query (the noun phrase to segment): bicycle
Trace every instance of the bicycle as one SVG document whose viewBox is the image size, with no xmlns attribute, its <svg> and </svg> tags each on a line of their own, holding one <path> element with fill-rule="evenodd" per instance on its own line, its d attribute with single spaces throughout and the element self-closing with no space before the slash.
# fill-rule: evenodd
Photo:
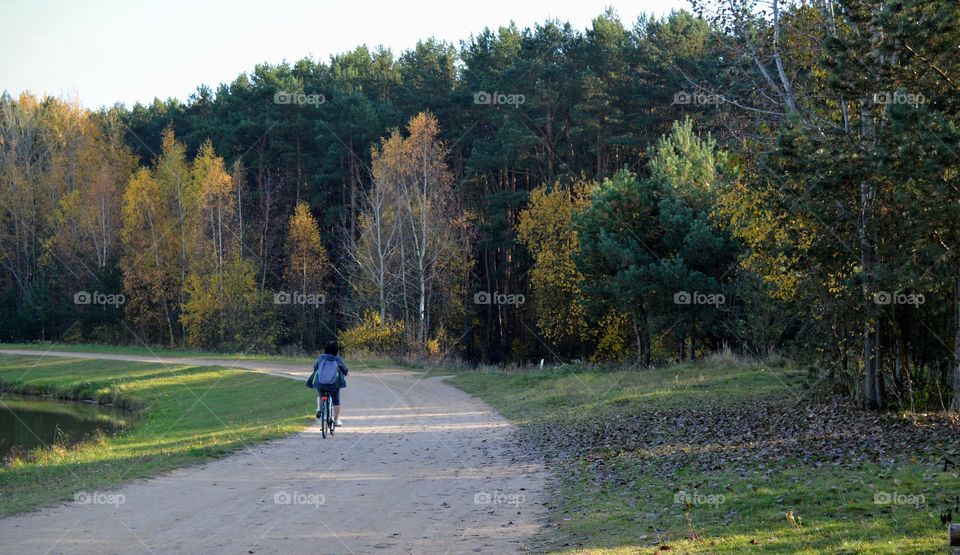
<svg viewBox="0 0 960 555">
<path fill-rule="evenodd" d="M 319 394 L 321 395 L 320 411 L 321 431 L 324 440 L 327 436 L 328 430 L 331 437 L 333 436 L 336 425 L 336 421 L 333 416 L 334 414 L 331 395 L 329 392 L 323 391 Z"/>
</svg>

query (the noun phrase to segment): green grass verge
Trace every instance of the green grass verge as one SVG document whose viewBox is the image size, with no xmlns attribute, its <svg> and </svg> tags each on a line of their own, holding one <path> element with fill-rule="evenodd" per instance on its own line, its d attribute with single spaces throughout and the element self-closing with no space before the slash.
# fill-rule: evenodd
<svg viewBox="0 0 960 555">
<path fill-rule="evenodd" d="M 42 351 L 60 351 L 86 353 L 100 353 L 124 355 L 134 355 L 168 357 L 197 358 L 230 361 L 266 361 L 283 364 L 304 365 L 312 365 L 316 358 L 312 356 L 282 356 L 254 353 L 229 353 L 184 349 L 174 349 L 159 347 L 128 346 L 74 343 L 0 343 L 0 349 L 12 349 Z M 398 364 L 385 359 L 356 358 L 348 356 L 349 364 L 360 369 L 376 369 L 395 368 Z"/>
<path fill-rule="evenodd" d="M 68 448 L 54 446 L 35 451 L 0 468 L 0 516 L 9 515 L 60 500 L 69 500 L 78 491 L 92 491 L 224 455 L 248 445 L 285 436 L 303 429 L 310 422 L 311 394 L 300 381 L 257 373 L 217 367 L 174 366 L 131 362 L 0 355 L 0 382 L 7 391 L 47 394 L 70 399 L 94 399 L 136 409 L 138 414 L 130 426 L 117 435 L 102 437 Z"/>
<path fill-rule="evenodd" d="M 771 464 L 765 456 L 789 436 L 732 440 L 736 445 L 724 443 L 722 430 L 708 428 L 718 412 L 735 411 L 741 418 L 763 420 L 770 414 L 754 407 L 785 406 L 779 418 L 806 420 L 808 407 L 816 420 L 818 401 L 800 397 L 804 376 L 797 372 L 754 364 L 707 362 L 652 370 L 623 372 L 552 370 L 511 373 L 497 371 L 457 372 L 451 383 L 488 402 L 541 446 L 555 475 L 548 527 L 542 541 L 555 553 L 621 554 L 634 553 L 947 553 L 947 534 L 939 516 L 960 492 L 960 477 L 955 469 L 942 471 L 942 444 L 927 451 L 859 423 L 871 437 L 860 436 L 860 428 L 850 430 L 848 442 L 880 442 L 889 456 L 886 464 L 877 464 L 865 456 L 811 458 L 785 457 Z M 846 430 L 830 421 L 821 428 L 842 437 Z M 876 495 L 900 495 L 893 504 L 875 503 Z M 863 422 L 886 418 L 850 409 Z M 686 429 L 675 431 L 676 422 L 690 422 Z M 702 444 L 685 438 L 709 438 Z M 640 428 L 622 424 L 641 421 Z M 676 414 L 684 415 L 678 420 L 667 423 Z"/>
</svg>

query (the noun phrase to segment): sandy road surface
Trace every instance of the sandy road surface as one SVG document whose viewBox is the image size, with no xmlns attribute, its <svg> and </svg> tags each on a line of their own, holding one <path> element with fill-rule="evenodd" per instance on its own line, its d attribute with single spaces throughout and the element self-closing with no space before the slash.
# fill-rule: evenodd
<svg viewBox="0 0 960 555">
<path fill-rule="evenodd" d="M 0 553 L 428 553 L 510 553 L 538 550 L 530 541 L 540 524 L 546 474 L 538 457 L 522 446 L 513 428 L 485 404 L 436 378 L 403 371 L 364 372 L 357 366 L 343 395 L 344 425 L 332 439 L 321 439 L 318 425 L 291 437 L 249 448 L 215 462 L 174 471 L 152 479 L 136 481 L 102 493 L 101 502 L 123 500 L 123 504 L 66 504 L 0 520 Z M 304 378 L 303 368 L 273 363 L 105 354 L 0 350 L 0 354 L 44 355 L 198 365 L 223 365 Z"/>
</svg>

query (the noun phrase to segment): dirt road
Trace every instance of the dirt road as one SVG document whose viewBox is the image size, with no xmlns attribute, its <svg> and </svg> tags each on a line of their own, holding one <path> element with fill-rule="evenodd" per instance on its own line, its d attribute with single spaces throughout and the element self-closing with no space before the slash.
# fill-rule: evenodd
<svg viewBox="0 0 960 555">
<path fill-rule="evenodd" d="M 521 446 L 514 429 L 485 404 L 436 378 L 405 371 L 369 371 L 354 367 L 343 395 L 343 425 L 332 439 L 321 439 L 318 425 L 288 438 L 252 447 L 223 459 L 100 492 L 86 492 L 94 504 L 70 503 L 0 520 L 0 553 L 356 553 L 512 553 L 537 550 L 530 542 L 543 514 L 545 470 L 537 456 Z M 305 379 L 303 368 L 272 363 L 57 352 L 45 355 L 199 365 L 226 365 Z M 0 353 L 42 355 L 35 351 L 0 351 Z"/>
</svg>

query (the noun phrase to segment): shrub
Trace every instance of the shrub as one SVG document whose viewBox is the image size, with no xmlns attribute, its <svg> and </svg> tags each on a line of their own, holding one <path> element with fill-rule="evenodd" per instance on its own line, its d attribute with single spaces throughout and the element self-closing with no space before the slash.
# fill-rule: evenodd
<svg viewBox="0 0 960 555">
<path fill-rule="evenodd" d="M 402 337 L 404 329 L 403 322 L 385 322 L 377 312 L 368 310 L 364 314 L 362 320 L 356 325 L 341 332 L 339 341 L 344 351 L 348 351 L 352 354 L 368 354 L 385 355 L 397 353 L 400 349 L 402 342 Z"/>
</svg>

